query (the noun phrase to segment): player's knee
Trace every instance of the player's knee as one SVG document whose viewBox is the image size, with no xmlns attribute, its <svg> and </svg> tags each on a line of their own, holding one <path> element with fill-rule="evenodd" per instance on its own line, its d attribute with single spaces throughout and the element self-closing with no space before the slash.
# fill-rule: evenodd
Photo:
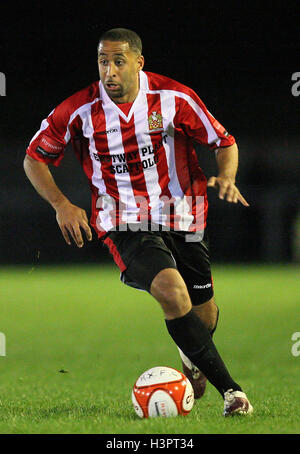
<svg viewBox="0 0 300 454">
<path fill-rule="evenodd" d="M 178 289 L 174 289 L 168 296 L 168 297 L 163 300 L 159 301 L 164 313 L 165 319 L 172 319 L 181 317 L 187 314 L 191 310 L 192 306 L 190 302 L 186 297 L 185 293 Z"/>
<path fill-rule="evenodd" d="M 188 300 L 187 293 L 184 287 L 176 284 L 174 285 L 168 289 L 163 289 L 163 302 L 171 306 L 178 307 L 184 306 L 187 302 Z"/>
<path fill-rule="evenodd" d="M 177 270 L 173 269 L 167 269 L 161 271 L 154 279 L 151 285 L 151 293 L 161 305 L 167 319 L 168 318 L 176 318 L 185 315 L 192 307 L 187 288 L 183 280 Z"/>
</svg>

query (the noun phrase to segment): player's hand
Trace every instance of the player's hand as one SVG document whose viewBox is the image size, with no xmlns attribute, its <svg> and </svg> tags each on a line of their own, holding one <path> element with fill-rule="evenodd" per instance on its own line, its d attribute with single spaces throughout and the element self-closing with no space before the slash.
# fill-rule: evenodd
<svg viewBox="0 0 300 454">
<path fill-rule="evenodd" d="M 71 245 L 70 234 L 77 246 L 81 248 L 84 245 L 81 229 L 85 230 L 86 237 L 88 241 L 92 241 L 92 233 L 88 223 L 88 219 L 85 210 L 66 201 L 55 208 L 56 210 L 56 218 L 61 231 L 64 238 L 67 244 Z"/>
<path fill-rule="evenodd" d="M 223 200 L 226 197 L 227 202 L 236 203 L 241 202 L 244 206 L 248 207 L 249 205 L 245 198 L 243 197 L 232 179 L 228 177 L 216 177 L 212 176 L 214 177 L 209 178 L 207 185 L 209 187 L 213 187 L 219 191 L 219 198 Z"/>
</svg>

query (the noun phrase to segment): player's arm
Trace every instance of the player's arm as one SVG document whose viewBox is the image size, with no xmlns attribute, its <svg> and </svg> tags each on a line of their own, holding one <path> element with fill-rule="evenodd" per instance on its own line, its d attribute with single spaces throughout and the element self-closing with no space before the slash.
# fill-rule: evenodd
<svg viewBox="0 0 300 454">
<path fill-rule="evenodd" d="M 227 147 L 223 147 L 216 150 L 216 158 L 218 169 L 218 176 L 214 176 L 209 178 L 207 186 L 209 187 L 213 187 L 219 190 L 219 198 L 222 199 L 226 198 L 227 201 L 235 203 L 240 202 L 245 206 L 249 206 L 248 202 L 244 198 L 239 191 L 235 183 L 236 175 L 238 167 L 238 147 L 235 143 Z"/>
<path fill-rule="evenodd" d="M 27 155 L 26 154 L 24 161 L 24 169 L 27 176 L 31 183 L 39 194 L 51 205 L 56 212 L 56 218 L 66 243 L 71 245 L 70 234 L 78 247 L 83 247 L 83 240 L 81 232 L 81 228 L 85 231 L 87 239 L 90 241 L 92 238 L 92 233 L 88 224 L 88 219 L 85 211 L 79 207 L 72 204 L 57 186 L 47 165 L 34 159 Z"/>
<path fill-rule="evenodd" d="M 249 206 L 248 202 L 243 198 L 235 184 L 235 180 L 238 167 L 238 148 L 232 135 L 228 133 L 225 129 L 207 109 L 205 105 L 197 95 L 191 89 L 189 92 L 190 96 L 181 99 L 181 107 L 178 111 L 174 125 L 177 121 L 177 127 L 182 128 L 185 134 L 203 145 L 208 145 L 211 150 L 215 151 L 218 170 L 218 176 L 211 177 L 208 181 L 208 187 L 213 187 L 219 190 L 219 198 L 235 203 L 240 202 L 245 206 Z"/>
</svg>

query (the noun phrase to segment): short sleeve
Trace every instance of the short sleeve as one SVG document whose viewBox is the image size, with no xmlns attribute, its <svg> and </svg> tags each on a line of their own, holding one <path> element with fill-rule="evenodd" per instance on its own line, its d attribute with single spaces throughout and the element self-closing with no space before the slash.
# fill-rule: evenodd
<svg viewBox="0 0 300 454">
<path fill-rule="evenodd" d="M 188 136 L 203 145 L 207 145 L 210 149 L 215 150 L 216 148 L 229 146 L 235 143 L 235 139 L 218 121 L 208 110 L 205 105 L 197 95 L 191 90 L 191 96 L 184 94 L 178 103 L 178 109 L 177 122 L 179 126 L 184 132 Z"/>
<path fill-rule="evenodd" d="M 32 139 L 26 151 L 26 152 L 30 157 L 46 164 L 52 164 L 58 167 L 63 157 L 65 148 L 67 143 L 68 143 L 69 137 L 68 129 L 69 117 L 67 110 L 63 103 L 51 112 L 47 118 L 43 120 L 39 129 Z"/>
</svg>

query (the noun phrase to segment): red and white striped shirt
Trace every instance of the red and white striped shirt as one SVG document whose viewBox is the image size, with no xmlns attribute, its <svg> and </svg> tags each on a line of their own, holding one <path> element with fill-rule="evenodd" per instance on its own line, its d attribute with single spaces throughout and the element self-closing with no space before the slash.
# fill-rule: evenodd
<svg viewBox="0 0 300 454">
<path fill-rule="evenodd" d="M 117 226 L 140 222 L 146 218 L 155 224 L 167 225 L 172 229 L 194 231 L 199 228 L 199 219 L 201 218 L 201 228 L 205 227 L 207 210 L 206 179 L 199 165 L 193 145 L 193 139 L 213 150 L 231 145 L 236 141 L 211 114 L 193 90 L 167 77 L 152 73 L 140 71 L 140 90 L 127 115 L 109 97 L 100 81 L 96 81 L 86 88 L 69 97 L 54 109 L 47 118 L 43 120 L 39 130 L 32 139 L 26 152 L 30 156 L 39 161 L 58 166 L 62 159 L 66 145 L 70 140 L 77 156 L 89 180 L 92 193 L 92 210 L 91 223 L 100 237 Z M 198 200 L 202 201 L 200 210 Z"/>
</svg>

